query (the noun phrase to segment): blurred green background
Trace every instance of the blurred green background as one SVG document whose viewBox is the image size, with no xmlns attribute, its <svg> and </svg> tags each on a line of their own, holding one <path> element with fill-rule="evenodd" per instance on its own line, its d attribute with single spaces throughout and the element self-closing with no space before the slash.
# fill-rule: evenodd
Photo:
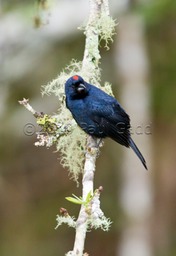
<svg viewBox="0 0 176 256">
<path fill-rule="evenodd" d="M 28 98 L 35 109 L 48 113 L 56 112 L 58 106 L 57 99 L 54 95 L 41 97 L 41 85 L 46 84 L 57 76 L 60 71 L 73 59 L 81 60 L 83 56 L 85 39 L 82 31 L 75 29 L 85 22 L 88 17 L 89 6 L 87 1 L 72 0 L 62 1 L 43 1 L 42 5 L 35 1 L 5 0 L 0 2 L 0 118 L 1 122 L 0 133 L 0 256 L 13 256 L 47 256 L 62 255 L 72 249 L 74 238 L 74 230 L 65 226 L 55 230 L 56 222 L 56 216 L 59 212 L 60 207 L 66 207 L 71 215 L 77 216 L 80 208 L 66 201 L 65 197 L 72 194 L 81 195 L 81 186 L 77 188 L 75 182 L 68 177 L 68 172 L 61 167 L 59 161 L 59 153 L 53 153 L 54 149 L 38 148 L 33 145 L 36 140 L 35 135 L 27 136 L 24 131 L 26 124 L 33 123 L 37 132 L 34 117 L 17 102 L 24 97 Z M 140 15 L 144 23 L 145 42 L 149 66 L 149 89 L 151 97 L 150 107 L 152 128 L 152 169 L 151 180 L 153 188 L 153 208 L 149 223 L 152 227 L 151 248 L 154 256 L 176 256 L 176 126 L 176 1 L 166 0 L 140 1 L 127 1 L 125 9 L 116 5 L 120 1 L 110 1 L 110 8 L 113 13 L 113 17 L 117 19 L 126 15 Z M 121 147 L 108 139 L 97 161 L 97 168 L 95 178 L 95 187 L 102 185 L 104 189 L 101 200 L 101 205 L 104 212 L 113 222 L 111 229 L 108 233 L 98 230 L 88 233 L 86 243 L 86 250 L 92 255 L 121 255 L 117 253 L 123 229 L 125 218 L 117 195 L 121 188 L 120 162 L 122 154 Z M 121 86 L 114 63 L 115 45 L 118 45 L 118 26 L 114 42 L 109 52 L 101 48 L 102 60 L 101 64 L 102 72 L 102 81 L 108 81 L 113 84 L 113 90 L 117 98 L 120 98 Z"/>
</svg>

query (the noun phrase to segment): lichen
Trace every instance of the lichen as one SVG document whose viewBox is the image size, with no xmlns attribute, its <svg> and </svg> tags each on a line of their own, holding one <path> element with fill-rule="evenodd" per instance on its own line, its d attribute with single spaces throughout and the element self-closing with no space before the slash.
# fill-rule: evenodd
<svg viewBox="0 0 176 256">
<path fill-rule="evenodd" d="M 104 216 L 94 219 L 89 218 L 87 222 L 88 228 L 87 227 L 88 230 L 93 228 L 96 229 L 100 228 L 101 229 L 104 231 L 108 231 L 109 230 L 112 223 L 112 221 L 108 218 L 103 215 Z"/>
<path fill-rule="evenodd" d="M 57 215 L 56 219 L 57 223 L 57 226 L 54 228 L 56 229 L 63 224 L 67 224 L 70 228 L 71 227 L 75 228 L 76 226 L 76 224 L 75 217 L 67 216 L 63 216 Z"/>
<path fill-rule="evenodd" d="M 42 95 L 46 94 L 48 95 L 53 94 L 57 96 L 60 104 L 57 115 L 57 120 L 60 120 L 62 123 L 62 127 L 69 124 L 72 126 L 71 131 L 67 134 L 68 133 L 63 134 L 57 138 L 56 143 L 56 150 L 60 152 L 60 161 L 62 165 L 68 169 L 70 173 L 72 178 L 77 181 L 79 175 L 83 170 L 84 157 L 84 153 L 86 141 L 86 134 L 78 127 L 76 123 L 73 119 L 70 112 L 68 110 L 65 105 L 65 101 L 64 86 L 67 79 L 71 76 L 76 74 L 81 75 L 80 69 L 81 71 L 82 62 L 78 62 L 72 59 L 72 62 L 67 66 L 65 70 L 60 73 L 57 78 L 52 81 L 46 85 L 42 87 Z"/>
<path fill-rule="evenodd" d="M 52 93 L 58 97 L 60 102 L 62 103 L 63 102 L 64 92 L 64 85 L 66 81 L 69 77 L 74 75 L 76 74 L 81 75 L 80 72 L 82 66 L 82 62 L 79 62 L 75 60 L 72 60 L 70 64 L 53 80 L 46 85 L 42 86 L 42 95 L 48 95 L 52 94 Z"/>
<path fill-rule="evenodd" d="M 97 24 L 100 37 L 100 43 L 103 40 L 105 43 L 105 47 L 108 51 L 109 49 L 109 43 L 113 41 L 113 37 L 115 33 L 115 28 L 117 24 L 116 21 L 105 12 L 102 12 Z"/>
<path fill-rule="evenodd" d="M 102 86 L 102 90 L 103 90 L 108 94 L 112 96 L 113 96 L 113 93 L 111 84 L 109 82 L 105 82 L 103 88 Z"/>
</svg>

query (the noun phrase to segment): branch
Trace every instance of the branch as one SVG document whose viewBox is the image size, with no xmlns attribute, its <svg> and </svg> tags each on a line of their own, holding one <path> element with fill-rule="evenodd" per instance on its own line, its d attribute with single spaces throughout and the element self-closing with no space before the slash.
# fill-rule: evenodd
<svg viewBox="0 0 176 256">
<path fill-rule="evenodd" d="M 29 103 L 29 99 L 22 98 L 24 99 L 20 101 L 18 101 L 20 105 L 23 105 L 28 111 L 32 113 L 34 117 L 39 118 L 37 117 L 41 117 L 45 114 L 42 112 L 38 112 L 35 110 L 34 109 Z"/>
<path fill-rule="evenodd" d="M 82 181 L 82 197 L 84 201 L 89 193 L 93 194 L 93 187 L 94 175 L 96 158 L 98 147 L 97 149 L 96 141 L 90 136 L 89 135 L 87 142 L 87 150 L 85 160 L 84 171 Z M 88 227 L 87 222 L 89 218 L 89 213 L 87 213 L 86 208 L 83 204 L 82 204 L 79 215 L 77 220 L 76 227 L 75 243 L 74 244 L 73 253 L 68 255 L 77 255 L 82 256 L 83 254 L 85 240 Z"/>
<path fill-rule="evenodd" d="M 99 30 L 97 26 L 97 23 L 101 15 L 103 5 L 103 1 L 99 0 L 90 0 L 90 11 L 89 20 L 85 31 L 86 39 L 85 48 L 82 66 L 82 73 L 84 73 L 89 80 L 92 78 L 92 74 L 96 71 L 100 72 L 99 65 L 100 56 L 99 49 Z M 71 251 L 66 255 L 73 256 L 82 256 L 83 254 L 86 235 L 88 228 L 88 222 L 91 216 L 92 220 L 92 225 L 93 225 L 95 218 L 100 220 L 100 224 L 102 221 L 102 216 L 104 219 L 104 215 L 100 208 L 99 196 L 96 201 L 98 207 L 95 207 L 93 215 L 93 199 L 92 204 L 90 208 L 90 212 L 87 212 L 86 205 L 82 204 L 78 218 L 76 224 L 76 230 L 75 241 L 73 251 Z M 82 197 L 83 201 L 86 200 L 87 195 L 90 193 L 93 195 L 94 185 L 94 175 L 96 162 L 96 158 L 99 150 L 97 139 L 93 138 L 94 137 L 89 136 L 87 140 L 87 150 L 86 152 L 84 169 L 82 181 Z M 108 7 L 108 1 L 104 1 L 106 2 L 106 11 Z"/>
<path fill-rule="evenodd" d="M 55 145 L 60 138 L 60 137 L 66 134 L 68 134 L 74 129 L 76 124 L 75 124 L 74 120 L 70 120 L 69 119 L 67 123 L 62 122 L 58 116 L 56 115 L 53 116 L 42 113 L 44 112 L 39 112 L 34 109 L 29 103 L 29 99 L 22 98 L 24 99 L 20 101 L 18 101 L 20 105 L 23 105 L 28 111 L 32 113 L 35 118 L 37 119 L 37 123 L 42 129 L 41 131 L 36 133 L 37 135 L 37 139 L 38 141 L 33 145 L 38 146 L 42 146 L 51 147 L 54 143 Z"/>
</svg>

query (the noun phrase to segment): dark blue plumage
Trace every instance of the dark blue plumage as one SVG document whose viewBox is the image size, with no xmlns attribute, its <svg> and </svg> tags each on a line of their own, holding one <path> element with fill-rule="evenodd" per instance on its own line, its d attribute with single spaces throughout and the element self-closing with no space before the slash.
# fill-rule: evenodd
<svg viewBox="0 0 176 256">
<path fill-rule="evenodd" d="M 76 75 L 71 77 L 67 80 L 65 85 L 66 103 L 67 108 L 71 111 L 73 117 L 81 128 L 88 134 L 94 136 L 98 138 L 102 138 L 109 137 L 122 145 L 127 147 L 131 147 L 137 155 L 147 170 L 146 162 L 144 158 L 135 144 L 130 135 L 130 119 L 128 115 L 115 98 L 109 95 L 103 91 L 96 87 L 84 81 L 82 77 Z"/>
</svg>

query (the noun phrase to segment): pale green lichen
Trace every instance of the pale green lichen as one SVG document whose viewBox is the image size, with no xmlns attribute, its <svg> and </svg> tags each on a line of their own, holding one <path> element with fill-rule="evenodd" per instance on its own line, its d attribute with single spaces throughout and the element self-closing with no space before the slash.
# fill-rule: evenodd
<svg viewBox="0 0 176 256">
<path fill-rule="evenodd" d="M 64 90 L 64 85 L 66 81 L 69 77 L 74 75 L 77 74 L 78 74 L 79 76 L 82 65 L 82 62 L 79 62 L 75 60 L 72 60 L 70 64 L 57 76 L 59 77 L 57 77 L 46 85 L 42 86 L 42 95 L 47 94 L 45 95 L 49 95 L 52 93 L 56 95 L 61 103 L 63 102 Z"/>
<path fill-rule="evenodd" d="M 86 141 L 86 136 L 84 132 L 77 126 L 72 131 L 72 132 L 67 135 L 61 136 L 58 141 L 56 146 L 61 155 L 61 164 L 69 170 L 72 178 L 77 181 L 79 173 L 83 172 L 84 154 L 85 147 Z"/>
<path fill-rule="evenodd" d="M 57 226 L 54 228 L 56 229 L 63 224 L 66 224 L 70 227 L 76 228 L 76 222 L 74 217 L 68 216 L 63 216 L 57 215 L 56 219 L 57 223 Z"/>
<path fill-rule="evenodd" d="M 103 90 L 108 94 L 112 96 L 113 96 L 113 93 L 111 84 L 107 82 L 106 81 L 104 85 L 101 89 Z"/>
<path fill-rule="evenodd" d="M 101 229 L 104 231 L 108 231 L 109 230 L 112 223 L 112 221 L 108 218 L 107 218 L 103 215 L 104 216 L 94 219 L 95 218 L 91 219 L 93 218 L 88 219 L 87 223 L 88 229 L 88 230 L 93 228 L 96 229 L 100 228 Z"/>
<path fill-rule="evenodd" d="M 108 51 L 109 49 L 109 43 L 113 41 L 113 37 L 115 33 L 115 28 L 117 24 L 116 21 L 105 12 L 102 12 L 97 24 L 98 29 L 100 37 L 100 42 L 102 39 L 105 43 L 105 47 Z"/>
<path fill-rule="evenodd" d="M 56 149 L 60 152 L 60 156 L 61 164 L 68 169 L 70 173 L 72 178 L 77 181 L 79 173 L 83 172 L 84 154 L 85 147 L 86 141 L 86 135 L 77 125 L 75 121 L 73 121 L 71 114 L 65 105 L 65 99 L 64 86 L 67 79 L 71 76 L 76 74 L 81 75 L 81 68 L 82 62 L 76 62 L 74 59 L 67 67 L 65 70 L 60 73 L 58 77 L 46 85 L 42 87 L 42 94 L 50 95 L 52 93 L 58 97 L 60 105 L 57 116 L 57 120 L 61 120 L 59 121 L 62 122 L 62 127 L 70 123 L 72 127 L 70 132 L 58 137 L 56 143 Z"/>
</svg>

